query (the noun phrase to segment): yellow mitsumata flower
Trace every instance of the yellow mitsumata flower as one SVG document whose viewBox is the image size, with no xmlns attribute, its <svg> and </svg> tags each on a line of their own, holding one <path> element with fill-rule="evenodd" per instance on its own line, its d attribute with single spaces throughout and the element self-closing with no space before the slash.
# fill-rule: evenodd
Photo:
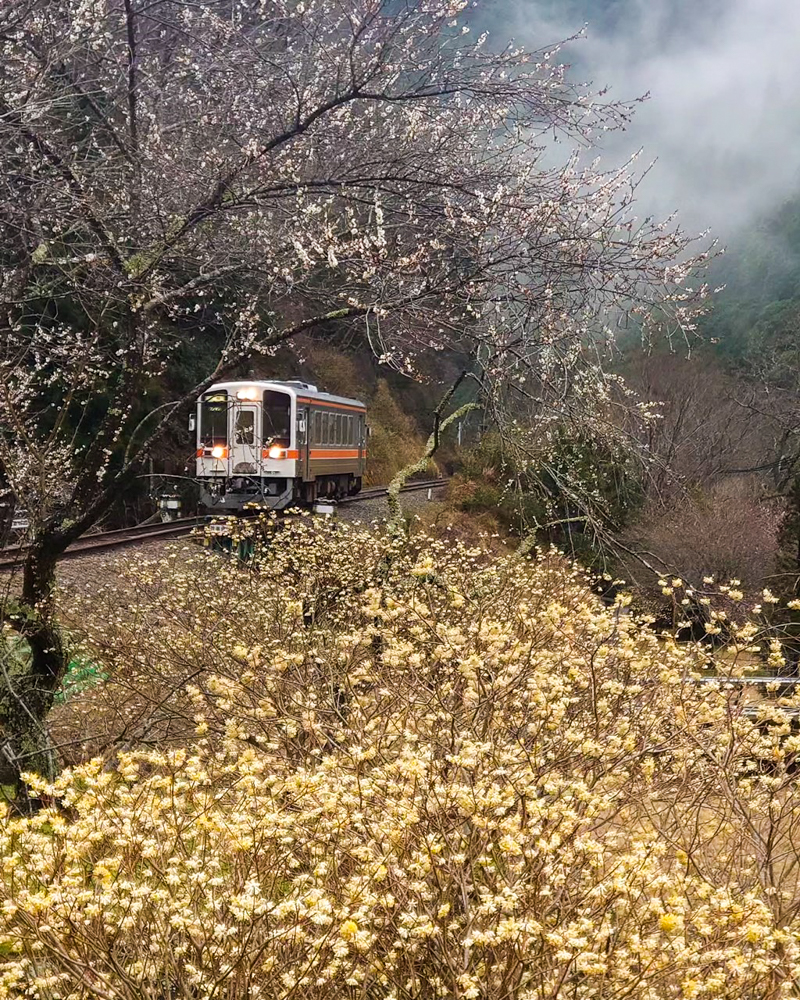
<svg viewBox="0 0 800 1000">
<path fill-rule="evenodd" d="M 512 984 L 519 997 L 572 995 L 729 1000 L 762 996 L 765 984 L 800 982 L 800 891 L 793 882 L 800 804 L 794 695 L 782 691 L 743 710 L 741 685 L 696 683 L 716 662 L 728 676 L 746 668 L 735 658 L 751 646 L 776 663 L 783 653 L 758 624 L 716 611 L 709 629 L 737 641 L 718 654 L 707 644 L 682 643 L 599 601 L 586 574 L 554 550 L 538 550 L 527 559 L 419 530 L 402 543 L 379 528 L 296 519 L 280 525 L 252 518 L 241 530 L 253 533 L 257 568 L 180 543 L 177 560 L 143 555 L 126 564 L 123 588 L 105 595 L 59 596 L 73 632 L 98 660 L 115 650 L 107 681 L 58 709 L 59 738 L 89 739 L 102 720 L 106 752 L 33 786 L 45 807 L 34 817 L 7 813 L 0 823 L 0 1000 L 154 996 L 174 988 L 201 999 L 250 1000 L 278 992 L 299 1000 L 337 1000 L 348 995 L 503 998 Z"/>
</svg>

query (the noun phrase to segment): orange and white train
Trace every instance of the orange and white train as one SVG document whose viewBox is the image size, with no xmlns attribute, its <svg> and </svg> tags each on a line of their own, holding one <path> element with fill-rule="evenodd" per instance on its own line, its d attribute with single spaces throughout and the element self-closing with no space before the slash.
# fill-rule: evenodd
<svg viewBox="0 0 800 1000">
<path fill-rule="evenodd" d="M 299 381 L 247 381 L 221 382 L 210 387 L 198 401 L 196 421 L 196 474 L 201 486 L 201 505 L 211 511 L 238 512 L 250 504 L 278 509 L 323 498 L 337 498 L 357 493 L 361 489 L 366 457 L 366 405 L 356 400 L 320 392 L 315 386 Z"/>
</svg>

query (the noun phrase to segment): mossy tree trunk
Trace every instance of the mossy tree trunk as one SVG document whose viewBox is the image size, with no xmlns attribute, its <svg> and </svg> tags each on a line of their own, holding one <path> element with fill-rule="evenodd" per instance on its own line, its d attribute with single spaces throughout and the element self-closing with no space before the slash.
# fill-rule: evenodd
<svg viewBox="0 0 800 1000">
<path fill-rule="evenodd" d="M 395 535 L 405 534 L 405 525 L 399 494 L 410 477 L 426 470 L 433 456 L 439 448 L 442 433 L 453 423 L 471 411 L 481 408 L 477 402 L 467 402 L 443 420 L 441 416 L 461 384 L 469 375 L 469 370 L 463 370 L 453 384 L 444 395 L 434 412 L 434 428 L 428 439 L 424 453 L 417 461 L 401 469 L 392 480 L 387 490 L 387 502 L 390 514 L 389 529 Z"/>
<path fill-rule="evenodd" d="M 0 675 L 0 724 L 2 730 L 0 782 L 17 807 L 23 810 L 32 806 L 20 778 L 24 772 L 33 772 L 47 779 L 55 778 L 58 768 L 57 757 L 48 733 L 47 718 L 67 669 L 67 655 L 56 615 L 54 592 L 57 562 L 72 538 L 51 530 L 42 533 L 33 543 L 27 554 L 23 570 L 22 592 L 18 603 L 8 609 L 5 618 L 25 649 L 26 655 L 3 656 Z"/>
</svg>

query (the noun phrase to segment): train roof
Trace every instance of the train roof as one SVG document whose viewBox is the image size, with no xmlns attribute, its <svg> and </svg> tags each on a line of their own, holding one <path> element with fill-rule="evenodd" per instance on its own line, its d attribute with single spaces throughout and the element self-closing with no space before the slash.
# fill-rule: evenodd
<svg viewBox="0 0 800 1000">
<path fill-rule="evenodd" d="M 320 391 L 312 384 L 297 380 L 285 381 L 248 379 L 215 383 L 205 391 L 209 392 L 220 390 L 233 391 L 247 387 L 255 387 L 262 390 L 271 389 L 287 390 L 296 396 L 322 403 L 336 403 L 366 409 L 366 405 L 361 401 L 351 398 L 338 396 Z"/>
</svg>

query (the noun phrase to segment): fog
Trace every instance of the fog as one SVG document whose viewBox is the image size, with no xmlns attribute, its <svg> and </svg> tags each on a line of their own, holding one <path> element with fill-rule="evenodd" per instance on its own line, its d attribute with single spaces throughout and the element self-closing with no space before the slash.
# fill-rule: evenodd
<svg viewBox="0 0 800 1000">
<path fill-rule="evenodd" d="M 587 36 L 562 49 L 562 61 L 572 64 L 572 78 L 593 81 L 595 91 L 609 86 L 609 98 L 630 99 L 650 93 L 627 132 L 607 139 L 603 155 L 610 165 L 643 146 L 643 161 L 658 160 L 641 191 L 642 212 L 664 215 L 677 209 L 684 227 L 694 230 L 709 228 L 724 241 L 746 225 L 772 211 L 800 189 L 800 0 L 494 0 L 487 9 L 491 34 L 537 48 L 575 33 L 588 21 Z"/>
</svg>

